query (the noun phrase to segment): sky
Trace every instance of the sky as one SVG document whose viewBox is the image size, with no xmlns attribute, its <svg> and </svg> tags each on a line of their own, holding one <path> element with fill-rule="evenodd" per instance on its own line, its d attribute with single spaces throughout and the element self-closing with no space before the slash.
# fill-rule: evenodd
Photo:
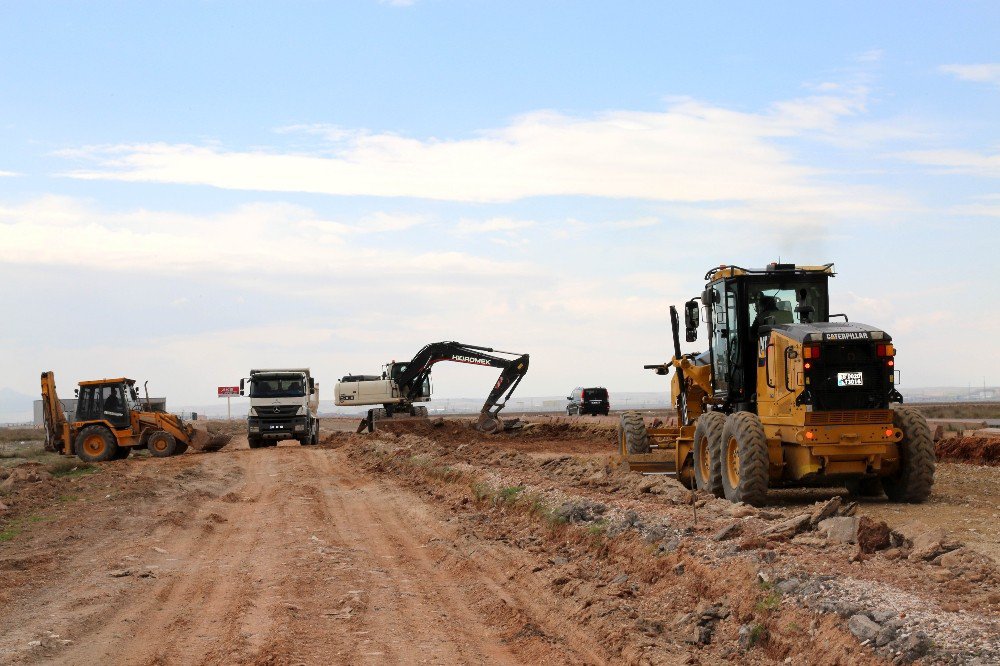
<svg viewBox="0 0 1000 666">
<path fill-rule="evenodd" d="M 397 1 L 210 2 L 7 2 L 0 10 L 0 388 L 37 395 L 39 372 L 53 369 L 65 394 L 78 380 L 125 375 L 146 381 L 173 406 L 211 403 L 219 385 L 234 385 L 253 367 L 311 366 L 327 402 L 339 375 L 377 372 L 383 362 L 408 358 L 427 342 L 453 340 L 532 355 L 521 396 L 564 395 L 576 385 L 603 385 L 614 391 L 666 391 L 664 380 L 641 368 L 671 356 L 668 308 L 699 293 L 711 266 L 836 263 L 830 309 L 887 330 L 895 339 L 903 387 L 1000 384 L 1000 356 L 989 338 L 1000 329 L 1000 290 L 993 275 L 1000 246 L 1000 6 L 992 2 L 753 3 Z M 484 397 L 494 380 L 491 370 L 441 363 L 434 369 L 436 397 Z"/>
</svg>

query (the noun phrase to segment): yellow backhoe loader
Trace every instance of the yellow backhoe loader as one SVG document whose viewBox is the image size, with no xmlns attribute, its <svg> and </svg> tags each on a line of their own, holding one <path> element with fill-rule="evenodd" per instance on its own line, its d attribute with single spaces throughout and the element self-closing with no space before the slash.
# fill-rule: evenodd
<svg viewBox="0 0 1000 666">
<path fill-rule="evenodd" d="M 184 422 L 177 416 L 164 412 L 155 412 L 143 407 L 135 389 L 135 381 L 127 378 L 107 379 L 79 382 L 75 420 L 69 421 L 57 394 L 54 375 L 51 371 L 41 373 L 41 389 L 46 436 L 45 449 L 64 455 L 75 455 L 87 462 L 100 462 L 127 458 L 132 449 L 146 448 L 153 457 L 165 457 L 184 453 L 189 446 L 202 451 L 217 451 L 227 444 L 230 436 L 213 436 Z"/>
<path fill-rule="evenodd" d="M 708 330 L 708 351 L 696 354 L 681 354 L 678 310 L 670 307 L 674 352 L 671 362 L 644 367 L 664 376 L 674 369 L 670 392 L 679 425 L 647 429 L 641 414 L 629 411 L 621 416 L 619 440 L 621 458 L 633 471 L 673 473 L 683 482 L 733 501 L 761 504 L 769 487 L 824 485 L 844 485 L 857 495 L 886 495 L 892 501 L 923 502 L 930 494 L 936 464 L 931 434 L 923 415 L 902 405 L 903 398 L 896 389 L 895 349 L 889 334 L 873 326 L 849 322 L 845 314 L 829 314 L 828 281 L 834 274 L 833 265 L 807 266 L 773 263 L 763 270 L 724 266 L 709 270 L 702 295 L 684 304 L 685 341 L 696 342 L 702 313 Z"/>
</svg>

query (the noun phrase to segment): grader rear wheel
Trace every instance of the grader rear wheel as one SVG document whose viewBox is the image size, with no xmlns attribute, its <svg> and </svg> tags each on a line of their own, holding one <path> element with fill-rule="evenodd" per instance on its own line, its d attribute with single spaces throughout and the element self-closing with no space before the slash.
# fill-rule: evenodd
<svg viewBox="0 0 1000 666">
<path fill-rule="evenodd" d="M 720 412 L 707 412 L 699 417 L 696 424 L 694 439 L 695 481 L 698 489 L 711 492 L 718 497 L 724 497 L 724 492 L 722 481 L 722 459 L 721 450 L 722 432 L 726 419 L 726 415 Z"/>
<path fill-rule="evenodd" d="M 78 457 L 86 462 L 102 462 L 115 459 L 119 451 L 115 437 L 106 427 L 98 425 L 92 425 L 82 429 L 76 439 L 76 452 Z"/>
<path fill-rule="evenodd" d="M 749 412 L 738 412 L 727 417 L 721 435 L 721 443 L 722 481 L 725 498 L 731 501 L 757 505 L 764 503 L 767 491 L 769 462 L 767 440 L 759 417 Z"/>
<path fill-rule="evenodd" d="M 620 417 L 618 433 L 623 454 L 647 454 L 651 451 L 645 424 L 641 415 L 635 412 L 625 412 Z"/>
<path fill-rule="evenodd" d="M 903 432 L 903 439 L 899 442 L 900 468 L 895 476 L 882 478 L 882 484 L 888 498 L 895 502 L 919 503 L 925 501 L 930 494 L 934 480 L 935 460 L 933 440 L 925 419 L 917 410 L 897 405 L 893 410 L 893 424 Z"/>
</svg>

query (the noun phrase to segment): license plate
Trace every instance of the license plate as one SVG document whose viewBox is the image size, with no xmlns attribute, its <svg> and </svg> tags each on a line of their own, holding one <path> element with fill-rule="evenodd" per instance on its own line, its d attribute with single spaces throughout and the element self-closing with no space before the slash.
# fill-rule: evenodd
<svg viewBox="0 0 1000 666">
<path fill-rule="evenodd" d="M 837 387 L 852 386 L 863 386 L 863 372 L 839 372 L 837 375 Z"/>
</svg>

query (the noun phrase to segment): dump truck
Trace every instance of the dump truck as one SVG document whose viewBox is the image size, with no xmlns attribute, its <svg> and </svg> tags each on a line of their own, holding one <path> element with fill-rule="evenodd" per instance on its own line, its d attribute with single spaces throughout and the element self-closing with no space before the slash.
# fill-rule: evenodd
<svg viewBox="0 0 1000 666">
<path fill-rule="evenodd" d="M 895 345 L 889 333 L 878 327 L 849 321 L 847 315 L 829 313 L 828 281 L 835 275 L 832 264 L 813 266 L 773 263 L 761 270 L 725 265 L 707 271 L 703 293 L 684 304 L 685 341 L 696 342 L 702 314 L 707 327 L 708 349 L 702 353 L 680 353 L 680 317 L 675 306 L 670 307 L 674 354 L 669 362 L 644 366 L 663 376 L 673 371 L 670 396 L 677 415 L 677 425 L 651 428 L 637 411 L 620 416 L 619 451 L 621 460 L 631 471 L 673 474 L 684 483 L 736 502 L 763 504 L 769 487 L 846 485 L 856 495 L 887 495 L 891 501 L 923 502 L 930 494 L 936 467 L 931 432 L 921 413 L 902 405 L 903 399 L 896 387 Z"/>
<path fill-rule="evenodd" d="M 396 414 L 408 414 L 412 416 L 427 416 L 426 406 L 415 403 L 430 401 L 431 391 L 431 369 L 437 363 L 446 361 L 501 369 L 501 373 L 481 409 L 475 428 L 483 432 L 493 434 L 517 427 L 518 423 L 501 419 L 499 413 L 528 370 L 529 355 L 496 350 L 492 348 L 451 341 L 429 343 L 419 350 L 411 360 L 403 362 L 392 361 L 385 365 L 381 375 L 345 375 L 335 386 L 335 404 L 339 406 L 357 406 L 382 405 L 368 410 L 366 418 L 359 426 L 358 431 L 373 430 L 375 421 L 384 418 L 391 418 Z"/>
<path fill-rule="evenodd" d="M 240 396 L 249 393 L 250 401 L 247 424 L 248 430 L 248 441 L 250 448 L 275 447 L 280 440 L 294 439 L 305 445 L 317 445 L 319 440 L 319 423 L 318 419 L 319 387 L 308 368 L 289 369 L 251 369 L 249 377 L 240 381 Z"/>
<path fill-rule="evenodd" d="M 218 451 L 230 440 L 228 436 L 212 436 L 184 421 L 176 415 L 152 410 L 148 403 L 142 404 L 135 387 L 135 380 L 124 378 L 104 379 L 80 382 L 77 391 L 77 407 L 73 422 L 67 419 L 66 412 L 58 396 L 53 371 L 41 373 L 41 390 L 45 432 L 45 449 L 64 455 L 75 455 L 87 462 L 100 462 L 127 458 L 133 449 L 147 449 L 153 457 L 164 457 L 182 454 L 190 447 L 203 451 Z"/>
</svg>

